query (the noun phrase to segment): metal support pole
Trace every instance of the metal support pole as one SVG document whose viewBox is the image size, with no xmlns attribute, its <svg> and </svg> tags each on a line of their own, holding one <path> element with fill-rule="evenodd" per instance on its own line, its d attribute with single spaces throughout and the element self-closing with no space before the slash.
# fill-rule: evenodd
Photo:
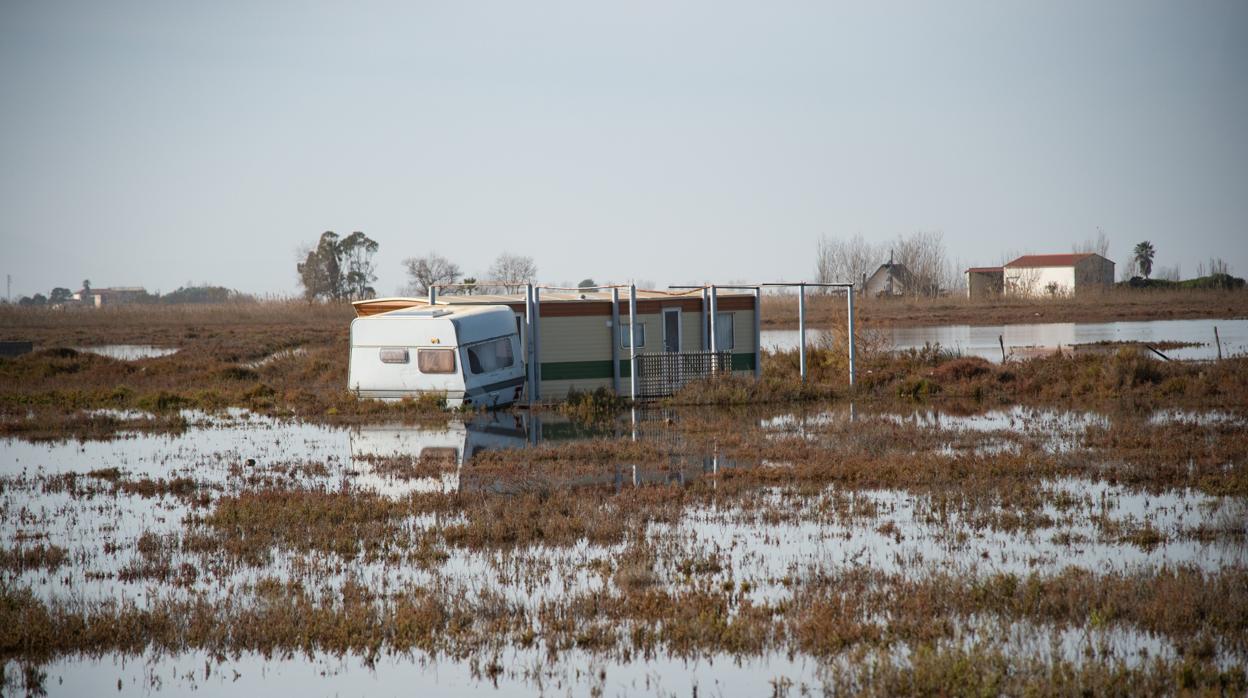
<svg viewBox="0 0 1248 698">
<path fill-rule="evenodd" d="M 620 395 L 620 381 L 619 348 L 622 335 L 620 331 L 619 289 L 614 287 L 611 290 L 611 326 L 610 330 L 611 338 L 612 388 L 616 395 Z"/>
<path fill-rule="evenodd" d="M 701 351 L 708 351 L 710 345 L 709 340 L 710 312 L 708 302 L 708 291 L 706 287 L 701 288 L 701 310 L 702 320 L 701 343 Z"/>
<path fill-rule="evenodd" d="M 637 309 L 636 286 L 630 283 L 629 290 L 629 316 L 630 320 L 629 329 L 630 367 L 630 399 L 636 400 L 638 391 L 637 352 L 636 342 L 637 338 L 636 329 Z"/>
<path fill-rule="evenodd" d="M 718 312 L 717 301 L 717 291 L 716 286 L 711 285 L 709 290 L 710 296 L 709 320 L 710 330 L 710 351 L 714 353 L 718 351 L 717 325 L 717 316 Z"/>
<path fill-rule="evenodd" d="M 754 375 L 756 379 L 761 378 L 761 321 L 762 299 L 762 286 L 757 286 L 754 291 L 755 297 L 754 320 Z"/>
<path fill-rule="evenodd" d="M 536 383 L 533 359 L 533 329 L 534 325 L 532 296 L 533 292 L 532 284 L 526 284 L 525 291 L 525 354 L 529 385 L 528 394 L 528 400 L 531 406 L 534 397 Z"/>
<path fill-rule="evenodd" d="M 533 314 L 534 318 L 532 338 L 533 336 L 534 378 L 535 382 L 534 399 L 541 400 L 541 366 L 540 343 L 540 322 L 541 318 L 540 303 L 540 287 L 533 287 Z"/>
<path fill-rule="evenodd" d="M 854 329 L 854 289 L 852 285 L 846 288 L 847 294 L 847 306 L 848 318 L 847 327 L 848 334 L 849 384 L 852 388 L 855 384 L 855 352 Z"/>
<path fill-rule="evenodd" d="M 437 291 L 435 286 L 430 285 L 428 289 L 428 304 L 431 306 L 436 304 L 437 296 Z"/>
<path fill-rule="evenodd" d="M 799 370 L 801 379 L 804 383 L 807 377 L 806 331 L 805 296 L 805 283 L 799 285 L 798 309 L 799 321 Z"/>
</svg>

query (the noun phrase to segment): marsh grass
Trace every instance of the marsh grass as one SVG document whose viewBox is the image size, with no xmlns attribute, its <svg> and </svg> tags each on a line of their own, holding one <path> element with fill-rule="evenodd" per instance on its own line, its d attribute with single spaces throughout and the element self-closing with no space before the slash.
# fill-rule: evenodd
<svg viewBox="0 0 1248 698">
<path fill-rule="evenodd" d="M 602 437 L 478 453 L 461 464 L 441 450 L 419 455 L 288 454 L 286 442 L 246 463 L 236 455 L 179 453 L 150 470 L 121 460 L 80 464 L 72 473 L 19 472 L 0 477 L 0 517 L 12 533 L 0 549 L 0 655 L 39 685 L 43 663 L 67 656 L 205 654 L 216 661 L 250 651 L 266 657 L 414 654 L 470 664 L 488 682 L 509 675 L 508 652 L 623 663 L 666 656 L 721 661 L 784 655 L 816 661 L 834 691 L 875 694 L 1244 692 L 1248 627 L 1248 576 L 1243 561 L 1248 473 L 1243 359 L 1201 364 L 1162 364 L 1127 348 L 1096 356 L 1049 357 L 999 366 L 932 347 L 897 355 L 863 350 L 859 387 L 846 386 L 836 336 L 811 352 L 813 380 L 798 385 L 794 353 L 769 355 L 763 380 L 694 386 L 673 401 L 734 404 L 728 409 L 662 408 L 649 417 L 618 421 L 620 404 L 591 396 L 573 401 L 570 410 Z M 210 403 L 334 423 L 425 419 L 437 406 L 339 403 L 343 337 L 298 336 L 298 319 L 282 341 L 250 336 L 231 345 L 229 320 L 193 314 L 158 318 L 152 334 L 182 327 L 181 352 L 129 363 L 67 351 L 47 351 L 0 364 L 0 405 L 6 419 L 39 422 L 98 405 L 170 417 Z M 1223 410 L 1226 419 L 1153 420 L 1145 408 L 1158 405 Z M 289 341 L 307 349 L 246 368 Z M 1043 405 L 1095 407 L 1095 415 L 1050 414 Z M 796 409 L 759 410 L 752 402 L 805 399 Z M 1158 644 L 1157 656 L 1137 656 L 1138 636 Z M 1098 549 L 1139 564 L 1099 565 Z M 419 492 L 428 479 L 457 484 L 451 491 Z M 989 407 L 1020 403 L 1031 407 L 984 414 Z M 77 330 L 49 320 L 49 336 Z M 774 689 L 801 693 L 784 676 Z M 1193 564 L 1170 562 L 1191 548 Z"/>
<path fill-rule="evenodd" d="M 839 351 L 808 349 L 808 376 L 804 382 L 799 374 L 796 350 L 764 351 L 762 381 L 742 376 L 717 377 L 690 383 L 668 401 L 674 405 L 736 405 L 846 399 L 879 401 L 969 400 L 981 404 L 1061 405 L 1106 406 L 1128 404 L 1136 408 L 1172 406 L 1237 407 L 1248 405 L 1248 358 L 1238 357 L 1216 362 L 1163 362 L 1130 346 L 1111 353 L 1044 356 L 997 365 L 976 357 L 961 357 L 934 346 L 904 352 L 865 354 L 858 359 L 856 386 L 848 386 L 846 358 Z"/>
<path fill-rule="evenodd" d="M 343 424 L 373 421 L 443 422 L 449 418 L 443 401 L 434 396 L 391 403 L 358 399 L 346 388 L 348 320 L 340 307 L 276 303 L 242 307 L 160 309 L 151 319 L 136 309 L 119 308 L 98 314 L 6 310 L 10 332 L 27 331 L 41 349 L 25 356 L 0 359 L 0 432 L 30 438 L 99 438 L 124 430 L 186 430 L 186 410 L 209 414 L 240 407 L 256 413 Z M 857 386 L 849 388 L 844 329 L 834 329 L 808 350 L 808 380 L 799 379 L 797 351 L 764 351 L 762 381 L 733 376 L 692 383 L 668 401 L 676 405 L 703 404 L 734 405 L 843 399 L 893 401 L 965 399 L 992 404 L 1102 404 L 1126 401 L 1156 405 L 1200 404 L 1207 407 L 1248 404 L 1248 359 L 1241 357 L 1215 363 L 1161 362 L 1129 346 L 1107 353 L 1048 356 L 998 366 L 932 346 L 898 353 L 888 352 L 880 332 L 862 327 L 854 337 L 858 351 Z M 180 350 L 171 355 L 128 362 L 68 348 L 87 343 L 93 332 L 102 332 L 95 341 L 157 342 L 163 339 Z M 572 394 L 558 409 L 584 422 L 604 422 L 625 407 L 625 401 L 604 391 Z"/>
<path fill-rule="evenodd" d="M 863 570 L 797 580 L 791 595 L 771 603 L 758 603 L 740 593 L 738 585 L 690 583 L 661 586 L 626 581 L 598 591 L 547 599 L 532 613 L 495 594 L 464 595 L 455 587 L 415 586 L 381 592 L 350 578 L 331 591 L 266 576 L 227 598 L 185 600 L 161 595 L 142 608 L 116 601 L 49 606 L 24 589 L 0 588 L 0 651 L 5 656 L 38 660 L 74 652 L 206 651 L 215 655 L 350 652 L 368 656 L 417 650 L 450 656 L 489 655 L 500 642 L 543 646 L 550 656 L 576 650 L 625 658 L 668 654 L 681 657 L 750 656 L 789 646 L 819 658 L 879 656 L 909 649 L 910 662 L 884 664 L 899 676 L 937 672 L 921 681 L 957 690 L 984 684 L 983 668 L 949 666 L 940 657 L 963 640 L 999 625 L 1024 624 L 1101 632 L 1120 627 L 1162 635 L 1176 643 L 1177 657 L 1136 666 L 1095 664 L 1120 680 L 1242 691 L 1246 685 L 1242 666 L 1218 669 L 1213 637 L 1230 652 L 1243 653 L 1248 607 L 1248 580 L 1242 570 L 1207 573 L 1181 567 L 1148 572 L 1100 574 L 1072 569 L 1055 574 L 960 576 L 933 573 L 918 579 Z M 1029 668 L 1022 676 L 992 678 L 997 682 L 1040 681 L 1053 677 L 1026 652 L 993 654 L 991 666 Z M 863 676 L 875 688 L 893 687 L 892 679 Z M 964 659 L 983 656 L 953 652 Z"/>
</svg>

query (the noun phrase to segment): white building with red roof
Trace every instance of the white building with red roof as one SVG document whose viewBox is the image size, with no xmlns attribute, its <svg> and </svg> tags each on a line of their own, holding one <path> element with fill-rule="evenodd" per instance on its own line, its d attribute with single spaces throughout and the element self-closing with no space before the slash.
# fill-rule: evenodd
<svg viewBox="0 0 1248 698">
<path fill-rule="evenodd" d="M 1073 254 L 1025 255 L 1003 265 L 1004 293 L 1015 296 L 1068 295 L 1090 291 L 1102 291 L 1112 286 L 1114 279 L 1114 262 L 1094 253 L 1077 253 Z"/>
<path fill-rule="evenodd" d="M 1075 253 L 1069 254 L 1024 255 L 1000 267 L 974 267 L 966 270 L 968 296 L 973 297 L 1003 293 L 1010 296 L 1064 296 L 1108 289 L 1114 282 L 1114 262 L 1096 253 Z"/>
</svg>

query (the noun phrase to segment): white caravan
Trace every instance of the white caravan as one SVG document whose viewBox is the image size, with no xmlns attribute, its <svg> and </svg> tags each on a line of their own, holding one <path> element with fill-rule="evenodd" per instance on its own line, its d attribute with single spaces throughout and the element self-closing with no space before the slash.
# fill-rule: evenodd
<svg viewBox="0 0 1248 698">
<path fill-rule="evenodd" d="M 519 400 L 526 381 L 515 313 L 506 306 L 437 306 L 429 308 L 406 308 L 352 320 L 348 386 L 358 397 L 393 400 L 424 395 L 445 395 L 449 408 L 464 405 L 503 406 Z"/>
</svg>

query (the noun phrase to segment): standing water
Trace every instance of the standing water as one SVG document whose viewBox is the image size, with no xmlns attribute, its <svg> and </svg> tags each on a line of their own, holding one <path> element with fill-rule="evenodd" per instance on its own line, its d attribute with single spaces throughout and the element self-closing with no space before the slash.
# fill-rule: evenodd
<svg viewBox="0 0 1248 698">
<path fill-rule="evenodd" d="M 953 325 L 887 328 L 878 330 L 896 352 L 935 343 L 968 356 L 977 356 L 996 361 L 1001 359 L 1000 341 L 1004 342 L 1007 353 L 1016 350 L 1065 347 L 1102 342 L 1182 342 L 1196 345 L 1166 350 L 1165 354 L 1173 359 L 1203 360 L 1216 358 L 1218 354 L 1213 328 L 1218 327 L 1223 357 L 1248 352 L 1248 319 L 1192 319 L 1095 323 L 1049 323 L 990 325 Z M 762 333 L 762 346 L 785 351 L 796 348 L 799 342 L 797 330 L 769 330 Z M 826 331 L 807 330 L 807 344 L 816 343 Z"/>
</svg>

